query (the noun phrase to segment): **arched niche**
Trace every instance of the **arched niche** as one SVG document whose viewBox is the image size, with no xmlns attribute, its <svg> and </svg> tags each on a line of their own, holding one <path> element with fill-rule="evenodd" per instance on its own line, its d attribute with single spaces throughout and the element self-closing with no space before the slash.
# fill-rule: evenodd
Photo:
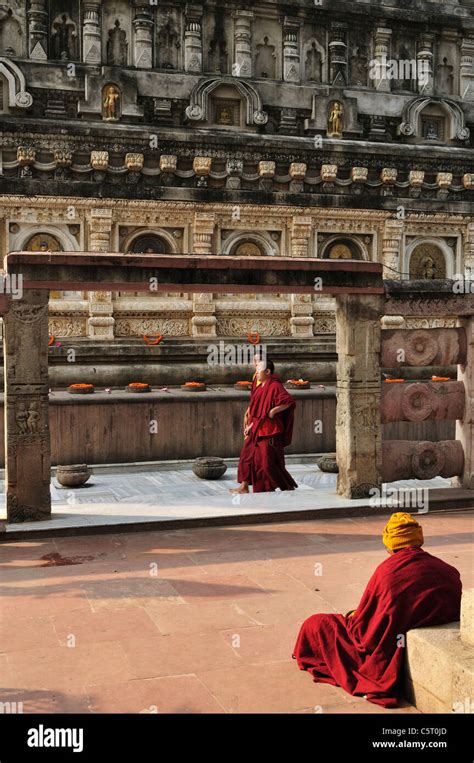
<svg viewBox="0 0 474 763">
<path fill-rule="evenodd" d="M 443 241 L 436 239 L 416 239 L 407 247 L 406 254 L 406 261 L 407 265 L 405 269 L 407 273 L 406 277 L 413 279 L 444 279 L 452 277 L 454 270 L 454 257 L 451 248 Z"/>
<path fill-rule="evenodd" d="M 325 259 L 369 260 L 368 253 L 361 241 L 347 237 L 336 235 L 325 241 L 321 252 L 320 257 Z"/>
<path fill-rule="evenodd" d="M 178 254 L 179 250 L 176 241 L 170 233 L 164 230 L 155 230 L 151 229 L 136 232 L 127 237 L 124 242 L 123 247 L 124 252 L 128 254 Z M 156 297 L 156 292 L 118 292 L 118 297 Z M 183 297 L 183 295 L 175 293 L 159 293 L 160 298 L 167 297 L 174 297 L 178 296 Z"/>
<path fill-rule="evenodd" d="M 278 254 L 275 242 L 271 238 L 269 234 L 265 232 L 251 232 L 235 231 L 228 236 L 224 241 L 222 247 L 222 254 L 227 255 L 241 257 L 248 257 L 253 259 L 265 256 L 274 256 Z M 238 296 L 239 301 L 246 300 L 253 300 L 261 298 L 268 299 L 271 295 L 258 295 L 254 293 L 234 295 L 230 293 L 221 297 L 227 296 L 231 297 Z M 278 297 L 281 295 L 274 295 Z"/>
<path fill-rule="evenodd" d="M 418 97 L 409 102 L 405 107 L 402 116 L 402 120 L 399 126 L 399 133 L 411 139 L 417 143 L 444 143 L 452 141 L 459 141 L 464 142 L 468 140 L 471 131 L 466 125 L 464 113 L 459 103 L 446 98 Z"/>
<path fill-rule="evenodd" d="M 42 253 L 43 252 L 79 251 L 77 240 L 68 231 L 57 228 L 54 226 L 44 226 L 39 230 L 34 225 L 27 228 L 22 228 L 14 235 L 10 234 L 9 247 L 10 251 L 29 251 Z M 50 299 L 83 299 L 83 292 L 77 291 L 50 291 Z"/>
<path fill-rule="evenodd" d="M 261 97 L 256 89 L 248 82 L 230 77 L 202 79 L 193 89 L 190 96 L 190 103 L 186 110 L 186 119 L 191 123 L 199 123 L 199 126 L 212 126 L 242 129 L 264 125 L 268 120 L 268 115 L 263 109 Z M 228 111 L 223 116 L 223 110 Z"/>
</svg>

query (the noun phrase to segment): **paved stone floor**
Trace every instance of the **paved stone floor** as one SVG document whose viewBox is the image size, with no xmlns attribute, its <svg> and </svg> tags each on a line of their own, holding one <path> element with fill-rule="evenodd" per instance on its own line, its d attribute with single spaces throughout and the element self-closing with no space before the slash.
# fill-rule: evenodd
<svg viewBox="0 0 474 763">
<path fill-rule="evenodd" d="M 335 687 L 313 683 L 309 675 L 299 670 L 291 654 L 301 621 L 315 612 L 344 612 L 356 606 L 372 571 L 387 556 L 380 539 L 385 517 L 350 519 L 327 519 L 276 524 L 70 537 L 11 542 L 0 545 L 0 592 L 2 597 L 0 627 L 0 701 L 22 702 L 24 712 L 148 712 L 401 713 L 417 712 L 409 704 L 390 712 Z M 428 550 L 459 568 L 465 589 L 474 585 L 472 543 L 473 511 L 421 516 Z"/>
<path fill-rule="evenodd" d="M 132 471 L 125 465 L 119 473 L 94 472 L 88 484 L 80 489 L 63 489 L 54 478 L 51 487 L 52 499 L 52 518 L 46 521 L 7 525 L 7 532 L 24 533 L 35 531 L 87 527 L 100 527 L 177 520 L 251 515 L 256 512 L 272 514 L 283 512 L 367 506 L 368 499 L 352 500 L 336 495 L 336 474 L 322 473 L 314 463 L 290 463 L 288 467 L 298 484 L 298 490 L 292 491 L 237 496 L 230 493 L 229 488 L 236 486 L 237 467 L 232 465 L 221 479 L 212 481 L 199 479 L 190 469 Z M 390 488 L 416 488 L 423 491 L 429 488 L 450 488 L 450 481 L 439 477 L 429 481 L 409 480 L 390 484 Z M 409 501 L 417 499 L 417 493 L 412 493 Z M 402 491 L 402 501 L 406 500 Z M 419 498 L 424 503 L 422 493 Z M 416 506 L 410 502 L 409 507 Z"/>
</svg>

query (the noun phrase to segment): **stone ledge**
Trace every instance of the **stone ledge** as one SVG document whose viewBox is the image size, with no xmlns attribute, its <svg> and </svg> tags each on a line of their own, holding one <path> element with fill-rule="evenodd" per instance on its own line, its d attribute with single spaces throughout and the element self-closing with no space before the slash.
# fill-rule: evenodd
<svg viewBox="0 0 474 763">
<path fill-rule="evenodd" d="M 474 650 L 471 645 L 461 640 L 460 622 L 454 622 L 441 626 L 415 629 L 408 632 L 407 636 L 404 687 L 405 697 L 422 712 L 428 713 L 474 712 Z M 470 600 L 474 591 L 467 592 Z"/>
</svg>

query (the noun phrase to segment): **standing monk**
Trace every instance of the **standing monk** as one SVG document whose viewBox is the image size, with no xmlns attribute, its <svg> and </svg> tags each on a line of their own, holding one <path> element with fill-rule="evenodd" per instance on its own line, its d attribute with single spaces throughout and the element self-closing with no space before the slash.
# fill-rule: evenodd
<svg viewBox="0 0 474 763">
<path fill-rule="evenodd" d="M 285 468 L 284 447 L 291 443 L 295 402 L 291 395 L 287 392 L 274 373 L 274 363 L 269 360 L 258 365 L 257 377 L 253 387 L 244 430 L 245 442 L 239 462 L 238 477 L 241 486 L 231 492 L 248 493 L 250 483 L 253 487 L 253 492 L 269 492 L 277 489 L 292 490 L 298 486 Z"/>
<path fill-rule="evenodd" d="M 391 516 L 383 532 L 383 542 L 390 556 L 378 566 L 369 581 L 357 609 L 345 614 L 317 614 L 306 619 L 302 626 L 292 655 L 297 661 L 300 669 L 308 671 L 315 681 L 339 686 L 352 695 L 363 695 L 368 701 L 386 707 L 396 707 L 402 692 L 401 682 L 406 632 L 414 628 L 434 626 L 456 621 L 460 619 L 461 582 L 459 573 L 454 567 L 421 549 L 424 540 L 421 526 L 409 513 L 397 512 Z"/>
</svg>

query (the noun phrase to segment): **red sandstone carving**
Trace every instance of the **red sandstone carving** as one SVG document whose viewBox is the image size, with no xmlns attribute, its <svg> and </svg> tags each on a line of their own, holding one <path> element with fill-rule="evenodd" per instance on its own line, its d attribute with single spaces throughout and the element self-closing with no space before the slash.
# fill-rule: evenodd
<svg viewBox="0 0 474 763">
<path fill-rule="evenodd" d="M 446 420 L 454 420 L 463 418 L 465 407 L 465 388 L 463 382 L 451 381 L 447 382 L 429 382 L 405 384 L 382 385 L 381 396 L 381 423 L 386 423 L 398 421 L 412 421 L 417 422 L 429 419 Z"/>
<path fill-rule="evenodd" d="M 436 476 L 449 477 L 461 475 L 464 467 L 464 454 L 461 442 L 454 440 L 436 442 L 420 442 L 416 443 L 409 441 L 387 441 L 382 444 L 382 455 L 383 459 L 382 472 L 383 482 L 392 482 L 400 480 L 416 478 L 422 480 L 432 479 Z"/>
<path fill-rule="evenodd" d="M 391 368 L 409 366 L 446 365 L 465 364 L 467 345 L 465 330 L 461 328 L 440 328 L 425 330 L 383 330 L 382 336 L 381 367 Z"/>
</svg>

